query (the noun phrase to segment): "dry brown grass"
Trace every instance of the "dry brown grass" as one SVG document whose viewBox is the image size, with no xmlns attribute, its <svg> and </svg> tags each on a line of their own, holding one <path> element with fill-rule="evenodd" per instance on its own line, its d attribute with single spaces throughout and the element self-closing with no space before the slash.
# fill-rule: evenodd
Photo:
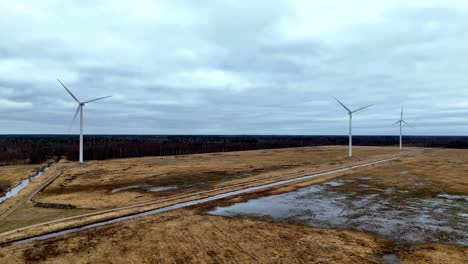
<svg viewBox="0 0 468 264">
<path fill-rule="evenodd" d="M 140 218 L 110 226 L 102 227 L 50 240 L 0 249 L 1 263 L 22 263 L 37 261 L 59 263 L 282 263 L 380 263 L 378 256 L 386 250 L 386 242 L 360 232 L 328 230 L 285 224 L 278 224 L 246 219 L 233 219 L 215 216 L 201 215 L 195 212 L 186 210 L 180 210 L 167 213 Z"/>
<path fill-rule="evenodd" d="M 454 263 L 452 264 L 461 263 L 468 263 L 468 247 L 456 247 L 447 245 L 437 244 L 429 243 L 431 244 L 422 244 L 412 245 L 404 249 L 398 253 L 399 258 L 403 260 L 406 264 L 419 264 L 442 263 Z"/>
<path fill-rule="evenodd" d="M 19 184 L 21 180 L 29 178 L 35 175 L 40 169 L 42 165 L 33 164 L 35 165 L 16 165 L 0 166 L 0 196 L 2 196 L 10 189 L 14 187 Z"/>
<path fill-rule="evenodd" d="M 95 221 L 112 218 L 122 215 L 140 212 L 153 209 L 183 201 L 206 197 L 212 195 L 266 183 L 279 180 L 270 178 L 274 176 L 285 178 L 297 177 L 309 173 L 316 173 L 320 171 L 331 169 L 335 169 L 346 165 L 384 158 L 389 155 L 388 153 L 395 153 L 395 149 L 381 148 L 358 148 L 362 155 L 369 154 L 370 158 L 365 159 L 359 157 L 352 160 L 346 159 L 340 162 L 325 163 L 316 166 L 310 170 L 305 170 L 303 166 L 296 168 L 273 171 L 250 176 L 243 179 L 238 179 L 214 183 L 214 187 L 222 187 L 222 189 L 212 189 L 194 193 L 197 189 L 188 191 L 191 195 L 182 199 L 173 200 L 174 196 L 170 197 L 171 201 L 163 202 L 165 197 L 154 197 L 142 205 L 141 203 L 136 204 L 137 200 L 128 200 L 130 196 L 140 192 L 129 192 L 117 193 L 120 197 L 124 197 L 132 206 L 131 208 L 118 209 L 117 211 L 107 212 L 102 211 L 106 208 L 94 209 L 81 208 L 69 210 L 62 210 L 37 208 L 24 206 L 15 211 L 12 215 L 3 220 L 3 224 L 0 228 L 0 232 L 12 230 L 27 227 L 27 231 L 22 229 L 18 232 L 2 234 L 1 240 L 6 241 L 19 238 L 53 231 L 68 227 L 72 227 Z M 278 155 L 288 157 L 291 152 L 316 152 L 320 153 L 324 151 L 330 155 L 330 151 L 339 151 L 345 153 L 344 148 L 330 147 L 331 148 L 297 149 L 292 149 L 274 150 L 272 156 Z M 59 166 L 54 166 L 53 170 L 64 171 L 72 171 L 74 163 L 60 162 Z M 248 152 L 238 152 L 237 155 L 242 157 L 244 154 L 251 156 L 256 153 Z M 105 199 L 116 199 L 116 194 L 112 194 L 107 193 Z M 72 201 L 68 201 L 46 200 L 49 202 L 74 203 Z M 103 197 L 94 197 L 84 196 L 84 199 L 104 199 Z M 91 216 L 83 213 L 99 211 L 99 215 L 94 214 Z M 242 181 L 242 186 L 232 186 L 233 182 L 237 184 Z M 328 157 L 320 157 L 316 154 L 316 159 L 321 160 Z M 152 197 L 151 194 L 145 196 L 139 195 L 147 199 Z M 62 219 L 70 216 L 76 216 L 71 219 Z M 141 162 L 140 159 L 131 159 L 137 162 Z M 69 176 L 64 176 L 61 178 L 66 180 Z M 32 219 L 31 215 L 38 215 Z M 336 174 L 331 177 L 336 177 L 340 174 Z M 330 178 L 324 176 L 324 180 Z M 260 180 L 253 183 L 252 180 Z M 175 157 L 168 157 L 167 158 L 172 159 Z M 64 213 L 60 215 L 60 210 Z"/>
<path fill-rule="evenodd" d="M 97 210 L 83 209 L 79 209 L 67 210 L 61 209 L 41 208 L 35 207 L 29 202 L 23 204 L 10 215 L 0 222 L 0 233 L 4 232 L 23 226 L 27 226 L 48 221 L 82 214 L 95 212 Z"/>
<path fill-rule="evenodd" d="M 64 168 L 62 165 L 62 160 L 58 164 L 61 166 L 53 166 L 46 172 L 40 177 L 32 181 L 18 194 L 8 199 L 0 204 L 0 222 L 4 220 L 5 215 L 15 208 L 16 208 L 23 202 L 27 200 L 43 185 L 48 181 L 53 179 L 56 174 L 59 173 L 58 168 Z M 45 167 L 47 165 L 45 164 L 41 165 L 36 165 L 38 170 Z"/>
<path fill-rule="evenodd" d="M 338 177 L 342 180 L 351 180 L 348 184 L 331 188 L 334 191 L 353 192 L 357 193 L 364 192 L 369 192 L 372 188 L 379 189 L 395 188 L 395 190 L 403 191 L 406 197 L 431 198 L 439 194 L 444 193 L 455 195 L 459 194 L 468 195 L 468 155 L 468 150 L 444 149 L 431 149 L 422 154 L 380 164 L 376 166 L 370 166 L 312 179 L 270 189 L 252 194 L 248 194 L 231 199 L 237 202 L 262 196 L 278 194 L 293 191 L 303 187 L 324 182 Z M 368 186 L 368 188 L 361 188 L 360 185 Z"/>
<path fill-rule="evenodd" d="M 282 224 L 250 219 L 233 219 L 216 216 L 204 215 L 195 210 L 183 209 L 171 212 L 143 217 L 47 240 L 9 247 L 0 249 L 0 263 L 32 262 L 36 261 L 58 263 L 228 263 L 383 263 L 379 256 L 395 247 L 389 242 L 361 232 L 312 228 L 298 225 Z M 381 188 L 394 187 L 403 190 L 415 190 L 407 194 L 411 196 L 432 196 L 442 192 L 457 194 L 466 194 L 467 190 L 466 166 L 468 150 L 439 150 L 435 149 L 423 155 L 343 173 L 297 183 L 254 194 L 216 202 L 216 205 L 248 199 L 260 195 L 285 192 L 327 180 L 341 175 L 343 179 L 362 179 L 362 183 Z M 398 246 L 398 256 L 406 263 L 467 263 L 467 248 L 436 244 L 419 244 L 415 245 Z M 284 169 L 279 168 L 280 173 L 305 171 L 310 164 Z M 106 171 L 93 182 L 99 182 L 102 176 L 107 181 L 117 181 Z M 277 173 L 274 169 L 248 177 L 260 177 Z M 174 161 L 172 168 L 191 169 Z M 231 180 L 215 182 L 213 186 L 220 186 Z M 279 164 L 289 164 L 287 159 Z M 231 182 L 237 182 L 240 178 L 234 178 Z M 268 169 L 267 162 L 261 166 Z M 344 159 L 336 162 L 347 163 Z M 318 163 L 310 167 L 319 166 L 323 166 Z M 178 159 L 170 156 L 170 160 Z M 238 171 L 234 167 L 229 170 Z M 145 175 L 138 179 L 145 179 Z"/>
<path fill-rule="evenodd" d="M 81 208 L 110 208 L 154 200 L 159 198 L 210 189 L 244 181 L 281 175 L 298 174 L 331 166 L 338 166 L 384 156 L 395 155 L 400 152 L 393 148 L 355 147 L 355 157 L 350 161 L 346 155 L 346 147 L 311 147 L 309 148 L 300 148 L 221 153 L 180 156 L 139 158 L 88 162 L 84 165 L 69 169 L 40 195 L 36 201 L 58 203 L 70 203 Z M 142 190 L 134 189 L 113 193 L 112 190 L 117 188 L 142 184 L 150 187 L 177 186 L 177 189 L 165 192 L 153 193 Z"/>
<path fill-rule="evenodd" d="M 199 214 L 195 211 L 181 209 L 163 214 L 148 216 L 46 240 L 0 249 L 0 263 L 29 263 L 33 262 L 60 263 L 384 263 L 380 257 L 392 248 L 391 242 L 374 237 L 362 232 L 314 228 L 296 225 L 274 223 L 249 219 L 239 219 Z M 397 254 L 405 263 L 466 263 L 467 255 L 467 248 L 435 244 L 405 246 Z"/>
<path fill-rule="evenodd" d="M 358 192 L 360 189 L 358 185 L 362 184 L 381 189 L 392 187 L 398 190 L 407 192 L 407 196 L 418 197 L 431 198 L 441 193 L 468 195 L 468 150 L 454 150 L 434 149 L 428 153 L 399 161 L 395 161 L 383 164 L 377 168 L 372 167 L 368 167 L 348 173 L 349 174 L 341 179 L 352 179 L 355 184 L 349 184 L 341 186 L 335 188 L 335 190 L 350 191 Z"/>
</svg>

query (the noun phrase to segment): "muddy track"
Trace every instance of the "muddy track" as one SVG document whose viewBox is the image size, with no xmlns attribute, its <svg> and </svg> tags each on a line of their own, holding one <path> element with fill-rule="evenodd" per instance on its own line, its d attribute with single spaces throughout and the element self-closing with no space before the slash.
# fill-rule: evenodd
<svg viewBox="0 0 468 264">
<path fill-rule="evenodd" d="M 259 179 L 196 193 L 182 195 L 161 200 L 148 202 L 87 214 L 51 221 L 13 230 L 0 234 L 0 237 L 5 237 L 14 234 L 18 234 L 23 231 L 37 227 L 48 226 L 52 224 L 59 224 L 67 221 L 95 217 L 101 215 L 122 211 L 121 215 L 114 215 L 107 218 L 99 219 L 76 226 L 66 227 L 46 233 L 39 234 L 18 238 L 14 238 L 6 242 L 1 243 L 0 247 L 4 247 L 10 245 L 20 244 L 37 240 L 41 240 L 79 231 L 143 216 L 178 209 L 225 198 L 250 192 L 267 189 L 276 186 L 307 180 L 318 177 L 369 166 L 413 156 L 423 153 L 425 151 L 419 151 L 414 153 L 408 154 L 402 156 L 366 162 L 325 171 L 317 172 L 310 175 L 287 178 L 283 176 L 278 176 L 265 179 Z M 156 208 L 145 209 L 141 210 L 141 207 L 149 206 L 156 205 Z M 133 212 L 124 212 L 130 209 L 138 209 Z M 169 204 L 166 203 L 172 201 L 175 203 Z M 253 186 L 245 186 L 253 184 Z"/>
</svg>

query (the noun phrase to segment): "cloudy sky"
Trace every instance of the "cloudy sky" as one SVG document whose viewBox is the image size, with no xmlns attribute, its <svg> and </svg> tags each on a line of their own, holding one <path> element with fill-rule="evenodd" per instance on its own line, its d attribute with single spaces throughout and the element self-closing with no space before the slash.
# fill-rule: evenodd
<svg viewBox="0 0 468 264">
<path fill-rule="evenodd" d="M 197 1 L 190 0 L 144 1 L 42 1 L 0 1 L 0 134 L 78 133 L 78 123 L 68 130 L 77 105 L 55 79 L 59 78 L 82 100 L 108 95 L 112 98 L 89 104 L 85 108 L 85 132 L 99 134 L 347 134 L 347 113 L 330 96 L 336 96 L 352 109 L 374 103 L 373 107 L 354 116 L 354 134 L 397 134 L 399 129 L 391 124 L 399 119 L 401 104 L 405 103 L 405 118 L 413 127 L 406 130 L 409 135 L 468 135 L 468 1 L 400 1 L 396 0 L 314 1 L 249 1 L 227 0 Z"/>
</svg>

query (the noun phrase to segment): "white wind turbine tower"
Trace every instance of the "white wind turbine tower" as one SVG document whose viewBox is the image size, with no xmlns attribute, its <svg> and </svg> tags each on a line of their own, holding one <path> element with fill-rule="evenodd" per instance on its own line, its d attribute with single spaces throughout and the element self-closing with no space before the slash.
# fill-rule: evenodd
<svg viewBox="0 0 468 264">
<path fill-rule="evenodd" d="M 404 123 L 409 126 L 410 126 L 405 120 L 404 122 L 403 115 L 403 106 L 402 104 L 401 115 L 400 120 L 399 120 L 392 125 L 395 125 L 399 123 L 400 127 L 400 138 L 399 142 L 400 150 L 402 149 L 402 123 Z"/>
<path fill-rule="evenodd" d="M 80 114 L 80 144 L 79 149 L 80 147 L 79 154 L 79 163 L 83 163 L 83 107 L 88 103 L 89 103 L 107 98 L 111 97 L 112 96 L 107 96 L 94 99 L 83 102 L 80 102 L 74 94 L 58 79 L 57 80 L 65 89 L 78 104 L 78 107 L 73 118 L 72 123 L 76 118 L 79 112 Z"/>
<path fill-rule="evenodd" d="M 371 106 L 373 106 L 373 104 L 363 107 L 360 108 L 356 110 L 352 111 L 347 107 L 340 101 L 335 97 L 334 98 L 347 112 L 348 110 L 349 120 L 349 157 L 352 157 L 352 118 L 353 113 L 363 110 Z"/>
</svg>

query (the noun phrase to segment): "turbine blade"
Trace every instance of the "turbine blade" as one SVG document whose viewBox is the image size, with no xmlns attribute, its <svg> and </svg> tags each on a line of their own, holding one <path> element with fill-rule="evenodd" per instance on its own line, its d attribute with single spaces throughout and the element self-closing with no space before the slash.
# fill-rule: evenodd
<svg viewBox="0 0 468 264">
<path fill-rule="evenodd" d="M 401 118 L 399 119 L 403 120 L 403 109 L 404 111 L 403 106 L 402 104 L 401 113 Z"/>
<path fill-rule="evenodd" d="M 392 125 L 392 126 L 397 124 L 401 122 L 401 121 L 402 120 L 398 121 L 393 124 Z"/>
<path fill-rule="evenodd" d="M 70 131 L 77 116 L 79 112 L 81 105 L 79 104 L 72 120 L 69 127 L 68 131 Z"/>
<path fill-rule="evenodd" d="M 58 78 L 57 80 L 66 90 L 79 104 L 80 102 L 73 94 Z"/>
<path fill-rule="evenodd" d="M 353 113 L 363 110 L 374 105 L 375 104 L 373 104 L 363 107 L 360 108 L 352 112 Z"/>
<path fill-rule="evenodd" d="M 341 106 L 342 104 L 342 107 L 346 109 L 350 114 L 351 112 L 352 111 L 348 108 L 340 101 L 335 97 L 333 97 Z"/>
<path fill-rule="evenodd" d="M 93 102 L 107 98 L 111 97 L 113 96 L 104 96 L 106 97 L 102 97 L 94 99 L 84 102 L 83 101 L 84 104 L 87 103 Z"/>
</svg>

